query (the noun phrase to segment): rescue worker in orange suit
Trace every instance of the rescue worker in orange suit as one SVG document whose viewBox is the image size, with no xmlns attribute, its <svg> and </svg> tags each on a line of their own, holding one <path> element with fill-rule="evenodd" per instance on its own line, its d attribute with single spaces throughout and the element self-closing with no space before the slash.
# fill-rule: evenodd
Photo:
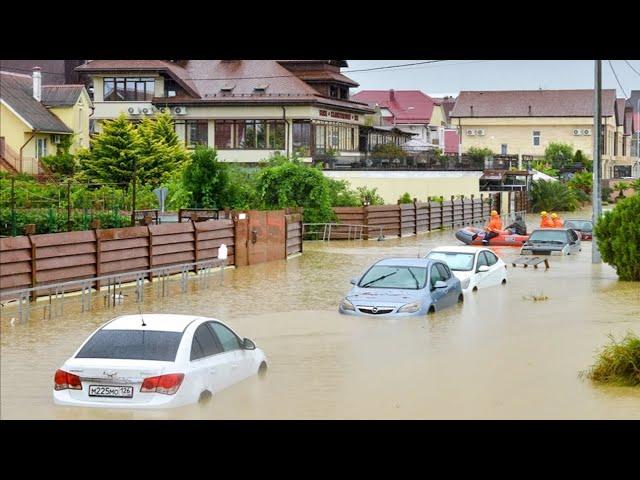
<svg viewBox="0 0 640 480">
<path fill-rule="evenodd" d="M 550 217 L 546 211 L 543 211 L 539 214 L 541 215 L 540 228 L 554 228 L 554 224 L 552 219 Z"/>
<path fill-rule="evenodd" d="M 554 228 L 562 228 L 564 223 L 564 222 L 556 213 L 552 213 L 551 216 L 553 223 Z"/>
<path fill-rule="evenodd" d="M 488 223 L 485 227 L 486 233 L 483 239 L 483 244 L 488 246 L 490 239 L 497 237 L 502 231 L 502 223 L 499 215 L 497 211 L 492 210 L 490 219 Z"/>
</svg>

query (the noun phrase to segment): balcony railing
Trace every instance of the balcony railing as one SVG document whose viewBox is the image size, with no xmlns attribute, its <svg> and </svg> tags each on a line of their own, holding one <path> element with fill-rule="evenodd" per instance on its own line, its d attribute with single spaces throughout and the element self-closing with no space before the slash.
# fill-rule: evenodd
<svg viewBox="0 0 640 480">
<path fill-rule="evenodd" d="M 324 170 L 383 171 L 484 171 L 484 160 L 463 156 L 437 156 L 430 154 L 409 155 L 401 158 L 383 158 L 375 157 L 365 154 L 358 156 L 340 156 L 330 157 L 317 155 L 313 157 L 314 166 L 320 164 Z"/>
</svg>

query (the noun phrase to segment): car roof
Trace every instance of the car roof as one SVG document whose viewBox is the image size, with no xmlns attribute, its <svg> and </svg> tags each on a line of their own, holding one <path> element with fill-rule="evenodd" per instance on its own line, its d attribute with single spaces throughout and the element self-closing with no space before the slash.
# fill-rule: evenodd
<svg viewBox="0 0 640 480">
<path fill-rule="evenodd" d="M 490 250 L 490 249 L 482 247 L 468 246 L 464 246 L 456 245 L 454 246 L 444 246 L 438 247 L 431 249 L 429 253 L 434 252 L 443 252 L 464 253 L 475 253 L 484 250 Z"/>
<path fill-rule="evenodd" d="M 428 267 L 434 261 L 430 259 L 420 258 L 395 257 L 391 258 L 386 258 L 379 261 L 375 263 L 375 265 L 390 266 L 397 266 L 420 267 Z"/>
<path fill-rule="evenodd" d="M 190 323 L 204 317 L 191 315 L 167 314 L 136 314 L 132 315 L 123 315 L 112 320 L 102 327 L 103 330 L 146 330 L 153 331 L 182 332 Z M 141 325 L 143 319 L 146 326 Z"/>
</svg>

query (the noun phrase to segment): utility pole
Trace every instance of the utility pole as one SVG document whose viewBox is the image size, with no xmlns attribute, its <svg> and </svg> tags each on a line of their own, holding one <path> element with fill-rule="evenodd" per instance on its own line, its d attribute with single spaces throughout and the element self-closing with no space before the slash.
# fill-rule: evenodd
<svg viewBox="0 0 640 480">
<path fill-rule="evenodd" d="M 600 218 L 602 209 L 601 200 L 601 140 L 602 136 L 601 105 L 601 72 L 602 60 L 595 60 L 594 99 L 594 134 L 593 157 L 593 173 L 592 202 L 593 208 L 592 219 L 594 226 Z M 592 243 L 592 264 L 597 264 L 601 263 L 601 258 L 598 246 L 597 238 L 594 231 Z"/>
</svg>

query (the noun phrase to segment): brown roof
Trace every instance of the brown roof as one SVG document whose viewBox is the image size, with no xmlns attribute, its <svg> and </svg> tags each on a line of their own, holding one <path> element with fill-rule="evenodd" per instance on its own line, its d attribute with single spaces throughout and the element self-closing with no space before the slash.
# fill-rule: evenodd
<svg viewBox="0 0 640 480">
<path fill-rule="evenodd" d="M 340 73 L 324 70 L 319 71 L 300 71 L 296 72 L 297 77 L 307 82 L 322 81 L 326 81 L 331 80 L 348 85 L 352 87 L 357 87 L 360 85 L 351 79 Z"/>
<path fill-rule="evenodd" d="M 42 103 L 46 106 L 50 107 L 63 106 L 73 106 L 77 102 L 78 98 L 82 93 L 84 89 L 84 85 L 42 85 Z"/>
<path fill-rule="evenodd" d="M 163 60 L 92 60 L 87 63 L 76 68 L 76 71 L 90 73 L 112 73 L 120 71 L 137 71 L 135 72 L 160 71 L 166 73 L 182 86 L 189 94 L 197 97 L 199 94 L 193 82 L 188 79 L 188 74 L 184 68 L 174 63 Z"/>
<path fill-rule="evenodd" d="M 274 60 L 191 60 L 183 63 L 184 67 L 162 60 L 95 60 L 78 68 L 79 71 L 90 72 L 139 71 L 161 71 L 176 75 L 183 83 L 191 86 L 191 97 L 159 97 L 152 100 L 156 104 L 241 104 L 245 103 L 252 104 L 279 103 L 277 104 L 316 103 L 373 114 L 373 109 L 362 103 L 323 97 L 310 85 Z M 266 87 L 263 92 L 256 91 L 256 87 Z"/>
<path fill-rule="evenodd" d="M 589 89 L 582 90 L 564 90 L 492 91 L 462 91 L 457 98 L 455 106 L 451 112 L 451 117 L 534 117 L 589 117 L 594 115 L 594 91 Z M 602 90 L 602 116 L 614 116 L 616 93 L 614 89 Z"/>
<path fill-rule="evenodd" d="M 32 95 L 33 87 L 31 76 L 5 72 L 0 72 L 0 98 L 4 101 L 27 122 L 28 122 L 35 131 L 66 134 L 73 133 L 63 122 L 46 108 L 44 104 L 34 99 Z"/>
<path fill-rule="evenodd" d="M 624 115 L 626 99 L 624 98 L 617 98 L 616 101 L 615 105 L 616 121 L 616 125 L 620 126 L 624 126 Z"/>
</svg>

